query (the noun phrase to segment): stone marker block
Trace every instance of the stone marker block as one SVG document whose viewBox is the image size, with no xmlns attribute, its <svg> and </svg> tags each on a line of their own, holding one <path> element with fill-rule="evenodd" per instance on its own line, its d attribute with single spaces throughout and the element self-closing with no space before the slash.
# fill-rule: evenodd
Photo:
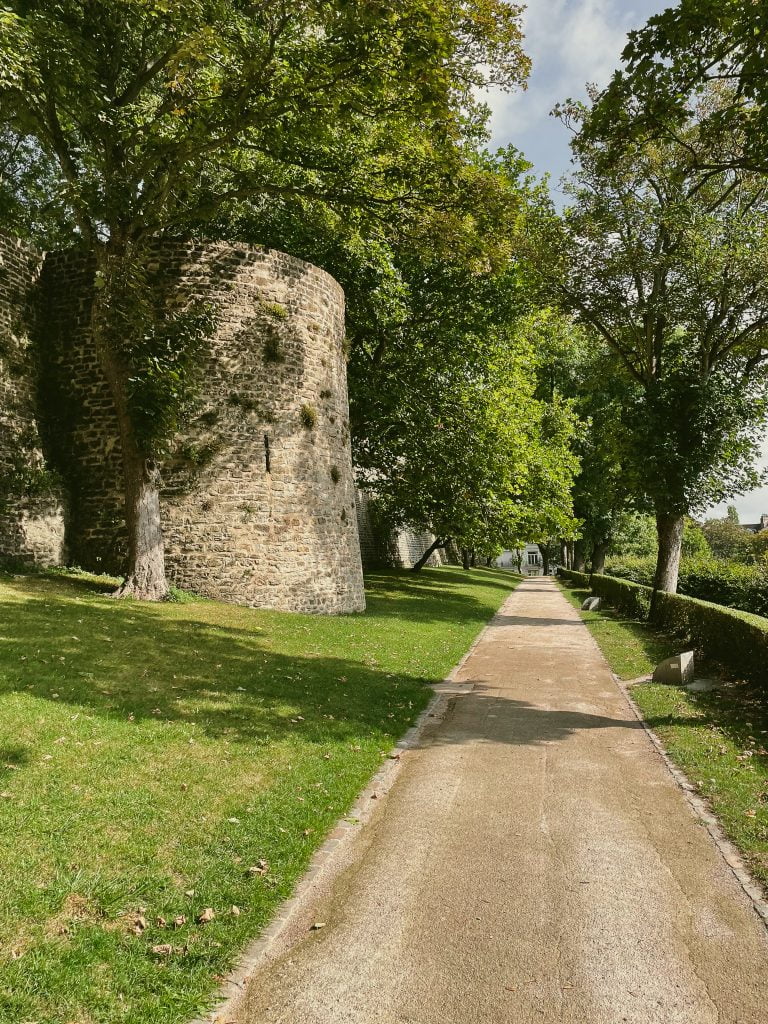
<svg viewBox="0 0 768 1024">
<path fill-rule="evenodd" d="M 694 679 L 694 652 L 690 651 L 662 661 L 655 669 L 652 678 L 652 682 L 674 685 L 690 684 Z"/>
<path fill-rule="evenodd" d="M 600 610 L 601 604 L 601 598 L 595 596 L 591 596 L 584 601 L 581 607 L 582 610 L 591 611 L 596 611 Z"/>
</svg>

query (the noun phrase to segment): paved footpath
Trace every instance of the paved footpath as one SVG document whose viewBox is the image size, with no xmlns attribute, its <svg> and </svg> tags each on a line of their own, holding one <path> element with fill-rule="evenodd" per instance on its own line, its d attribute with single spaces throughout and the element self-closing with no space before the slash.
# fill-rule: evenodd
<svg viewBox="0 0 768 1024">
<path fill-rule="evenodd" d="M 421 749 L 412 754 L 377 819 L 361 835 L 354 860 L 321 910 L 327 924 L 254 979 L 243 1021 L 252 1024 L 646 1024 L 762 1024 L 768 1023 L 768 942 L 765 929 L 623 698 L 584 624 L 549 579 L 529 579 L 514 591 L 458 677 L 476 686 L 456 701 Z"/>
</svg>

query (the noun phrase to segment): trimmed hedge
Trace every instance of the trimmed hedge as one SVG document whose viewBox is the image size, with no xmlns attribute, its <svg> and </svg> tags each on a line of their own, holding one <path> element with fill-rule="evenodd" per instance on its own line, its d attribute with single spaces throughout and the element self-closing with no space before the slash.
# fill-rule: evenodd
<svg viewBox="0 0 768 1024">
<path fill-rule="evenodd" d="M 602 598 L 604 602 L 630 617 L 644 620 L 648 618 L 650 606 L 651 588 L 624 580 L 604 575 L 590 575 L 560 568 L 557 573 L 582 587 L 591 588 L 594 594 Z"/>
<path fill-rule="evenodd" d="M 762 565 L 748 565 L 728 560 L 709 558 L 683 559 L 680 569 L 678 593 L 705 601 L 741 610 L 762 616 L 768 615 L 768 574 Z M 655 558 L 618 557 L 609 559 L 607 570 L 612 576 L 630 580 L 648 586 L 652 584 L 655 568 Z"/>
<path fill-rule="evenodd" d="M 768 688 L 768 618 L 726 607 L 684 595 L 659 592 L 652 622 L 654 626 L 682 639 L 699 653 L 723 666 L 733 676 Z M 592 592 L 625 615 L 642 620 L 648 620 L 652 588 L 608 576 L 596 575 L 591 578 Z M 559 568 L 558 574 L 581 587 L 590 587 L 590 576 Z"/>
</svg>

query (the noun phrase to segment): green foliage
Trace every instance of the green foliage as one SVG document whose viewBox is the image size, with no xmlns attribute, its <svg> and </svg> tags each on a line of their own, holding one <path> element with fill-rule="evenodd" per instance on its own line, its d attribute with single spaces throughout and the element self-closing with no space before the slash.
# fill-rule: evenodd
<svg viewBox="0 0 768 1024">
<path fill-rule="evenodd" d="M 611 547 L 611 554 L 618 557 L 633 556 L 656 556 L 658 545 L 657 533 L 655 520 L 652 515 L 640 513 L 627 513 L 620 517 L 616 531 L 613 536 Z"/>
<path fill-rule="evenodd" d="M 690 169 L 684 147 L 671 142 L 635 147 L 606 169 L 600 164 L 601 146 L 580 140 L 576 143 L 581 165 L 570 188 L 574 201 L 559 227 L 543 231 L 553 247 L 540 260 L 554 295 L 601 338 L 612 355 L 614 371 L 625 380 L 621 461 L 631 490 L 660 513 L 682 515 L 755 485 L 758 477 L 753 467 L 765 417 L 768 380 L 762 346 L 768 324 L 768 184 L 751 174 L 714 173 L 704 180 Z"/>
<path fill-rule="evenodd" d="M 4 512 L 11 505 L 58 500 L 61 493 L 61 479 L 58 473 L 45 463 L 38 450 L 33 446 L 37 440 L 24 433 L 18 437 L 2 467 L 0 475 L 0 513 Z"/>
<path fill-rule="evenodd" d="M 685 595 L 768 617 L 768 573 L 763 565 L 747 565 L 722 559 L 708 557 L 682 559 L 679 581 L 679 592 Z M 612 575 L 650 586 L 653 582 L 655 558 L 611 558 L 608 563 L 608 570 Z"/>
<path fill-rule="evenodd" d="M 0 127 L 20 158 L 5 165 L 10 176 L 0 189 L 0 208 L 25 221 L 28 236 L 46 232 L 34 225 L 44 207 L 51 228 L 75 235 L 94 253 L 99 290 L 92 320 L 94 341 L 118 413 L 127 491 L 137 490 L 140 480 L 156 494 L 160 474 L 155 455 L 165 453 L 186 402 L 201 333 L 196 325 L 146 319 L 152 297 L 140 293 L 141 269 L 154 236 L 180 237 L 231 216 L 241 203 L 310 202 L 325 210 L 367 209 L 402 222 L 426 208 L 459 231 L 467 212 L 466 194 L 485 191 L 492 206 L 494 182 L 470 156 L 486 135 L 487 110 L 477 96 L 485 85 L 509 88 L 523 83 L 530 63 L 521 51 L 520 8 L 501 0 L 399 0 L 384 4 L 355 0 L 289 6 L 228 0 L 40 0 L 0 12 Z M 146 533 L 133 518 L 136 494 L 126 493 L 131 559 L 151 560 L 138 542 Z M 129 565 L 130 589 L 147 576 Z M 278 322 L 285 312 L 274 305 L 268 312 Z M 125 301 L 133 276 L 133 303 Z M 37 200 L 44 188 L 47 208 Z"/>
<path fill-rule="evenodd" d="M 428 202 L 445 192 L 466 140 L 475 138 L 485 116 L 476 91 L 486 83 L 510 87 L 523 83 L 529 63 L 521 50 L 520 9 L 497 0 L 397 0 L 382 7 L 363 0 L 294 6 L 281 13 L 269 5 L 223 0 L 101 0 L 84 5 L 73 0 L 43 0 L 34 4 L 16 4 L 0 16 L 0 118 L 10 136 L 28 143 L 31 159 L 42 159 L 51 180 L 49 203 L 94 246 L 107 237 L 113 244 L 129 238 L 135 245 L 145 236 L 215 216 L 222 205 L 246 195 L 272 197 L 310 196 L 341 205 L 407 203 L 415 193 Z M 17 195 L 27 183 L 17 176 Z"/>
<path fill-rule="evenodd" d="M 312 430 L 316 427 L 318 414 L 314 406 L 310 404 L 302 404 L 300 411 L 300 418 L 302 426 L 308 430 Z"/>
<path fill-rule="evenodd" d="M 269 315 L 278 320 L 284 320 L 288 318 L 289 314 L 285 306 L 280 303 L 274 302 L 261 302 L 261 308 Z"/>
<path fill-rule="evenodd" d="M 768 618 L 684 595 L 659 592 L 652 625 L 674 635 L 691 645 L 706 658 L 720 664 L 737 679 L 743 679 L 761 687 L 768 687 Z M 608 604 L 637 619 L 648 619 L 652 588 L 627 580 L 618 579 L 607 575 L 591 577 L 592 590 Z M 558 574 L 582 586 L 589 585 L 590 577 L 561 569 Z"/>
<path fill-rule="evenodd" d="M 151 319 L 129 350 L 130 370 L 127 392 L 133 415 L 136 433 L 145 451 L 160 455 L 168 454 L 170 440 L 192 412 L 203 377 L 207 347 L 217 322 L 216 309 L 209 303 L 195 302 L 185 309 Z"/>
<path fill-rule="evenodd" d="M 740 562 L 747 564 L 755 561 L 759 551 L 755 536 L 743 528 L 729 515 L 723 519 L 706 521 L 702 527 L 703 532 L 715 557 Z"/>
<path fill-rule="evenodd" d="M 768 686 L 768 622 L 765 618 L 682 595 L 659 594 L 655 625 L 683 638 L 710 659 L 722 665 L 733 675 L 763 688 Z"/>
<path fill-rule="evenodd" d="M 617 579 L 609 575 L 587 575 L 562 568 L 558 568 L 558 575 L 567 580 L 581 587 L 590 587 L 592 592 L 610 606 L 617 609 L 620 613 L 636 619 L 644 620 L 648 618 L 650 606 L 650 593 L 649 588 L 628 580 Z"/>
<path fill-rule="evenodd" d="M 764 174 L 768 169 L 768 90 L 765 73 L 765 40 L 768 29 L 768 9 L 762 0 L 683 0 L 651 18 L 645 27 L 629 33 L 629 41 L 622 55 L 625 67 L 615 73 L 609 87 L 599 96 L 592 133 L 624 143 L 629 139 L 681 136 L 694 118 L 699 123 L 701 143 L 690 147 L 689 158 L 705 171 L 715 167 L 752 169 Z M 712 103 L 710 97 L 714 88 L 718 102 Z"/>
<path fill-rule="evenodd" d="M 535 354 L 523 331 L 518 336 L 490 336 L 476 342 L 476 359 L 472 369 L 434 363 L 417 351 L 407 368 L 401 355 L 398 376 L 402 375 L 403 389 L 384 394 L 390 427 L 378 435 L 369 436 L 359 445 L 357 462 L 363 471 L 365 486 L 379 498 L 383 511 L 393 524 L 428 529 L 442 539 L 453 538 L 459 546 L 484 551 L 500 544 L 511 547 L 537 533 L 571 530 L 569 489 L 576 463 L 569 446 L 574 425 L 571 410 L 561 400 L 548 404 L 536 399 Z"/>
</svg>

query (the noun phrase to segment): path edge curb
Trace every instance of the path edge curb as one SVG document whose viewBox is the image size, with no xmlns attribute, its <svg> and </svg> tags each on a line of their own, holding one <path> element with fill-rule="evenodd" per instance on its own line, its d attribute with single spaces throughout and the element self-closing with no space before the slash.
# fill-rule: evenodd
<svg viewBox="0 0 768 1024">
<path fill-rule="evenodd" d="M 219 984 L 210 1009 L 188 1021 L 187 1024 L 236 1024 L 240 1007 L 252 975 L 269 961 L 270 955 L 293 922 L 309 908 L 321 885 L 335 878 L 344 868 L 344 855 L 359 835 L 362 828 L 385 803 L 404 766 L 404 756 L 417 747 L 426 729 L 444 716 L 450 704 L 461 692 L 441 692 L 437 689 L 453 682 L 467 661 L 490 629 L 517 588 L 517 583 L 491 618 L 479 632 L 463 656 L 443 679 L 430 685 L 435 692 L 414 723 L 397 742 L 344 817 L 338 820 L 311 858 L 308 868 L 297 883 L 291 896 L 279 906 L 267 927 L 247 945 L 238 958 L 235 966 Z"/>
<path fill-rule="evenodd" d="M 626 685 L 615 673 L 610 671 L 615 683 L 644 730 L 695 816 L 705 827 L 723 859 L 764 925 L 768 930 L 768 904 L 761 886 L 753 876 L 737 846 L 728 838 L 706 799 L 699 794 L 697 788 L 679 766 L 672 760 L 660 738 L 648 724 Z"/>
</svg>

